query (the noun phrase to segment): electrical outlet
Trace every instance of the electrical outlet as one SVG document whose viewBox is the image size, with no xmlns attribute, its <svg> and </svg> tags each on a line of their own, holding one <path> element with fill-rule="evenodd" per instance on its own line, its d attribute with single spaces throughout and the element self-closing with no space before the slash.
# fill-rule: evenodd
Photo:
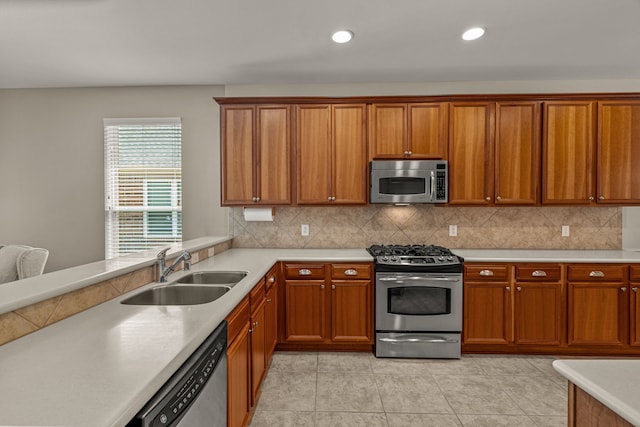
<svg viewBox="0 0 640 427">
<path fill-rule="evenodd" d="M 309 225 L 307 224 L 302 224 L 301 227 L 301 235 L 304 236 L 309 236 Z"/>
<path fill-rule="evenodd" d="M 570 235 L 570 226 L 568 225 L 564 225 L 563 224 L 561 233 L 562 237 L 569 237 Z"/>
<path fill-rule="evenodd" d="M 453 237 L 457 236 L 457 225 L 449 225 L 449 236 Z"/>
</svg>

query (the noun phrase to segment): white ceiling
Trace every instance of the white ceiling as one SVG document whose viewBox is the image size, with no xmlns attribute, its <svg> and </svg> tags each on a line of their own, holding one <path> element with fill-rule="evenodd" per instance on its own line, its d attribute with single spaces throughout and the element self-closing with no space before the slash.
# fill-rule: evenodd
<svg viewBox="0 0 640 427">
<path fill-rule="evenodd" d="M 0 88 L 117 86 L 148 85 L 416 82 L 528 80 L 640 79 L 640 0 L 0 0 Z M 340 28 L 350 28 L 355 34 L 353 41 L 345 45 L 333 44 L 329 34 Z M 479 25 L 487 28 L 485 38 L 465 43 L 460 37 L 464 29 Z"/>
</svg>

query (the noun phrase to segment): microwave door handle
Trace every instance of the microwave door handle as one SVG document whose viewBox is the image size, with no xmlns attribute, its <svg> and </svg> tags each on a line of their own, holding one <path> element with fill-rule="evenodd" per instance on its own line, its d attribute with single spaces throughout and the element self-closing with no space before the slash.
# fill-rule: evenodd
<svg viewBox="0 0 640 427">
<path fill-rule="evenodd" d="M 430 172 L 430 201 L 432 201 L 434 200 L 434 196 L 436 192 L 435 184 L 436 184 L 435 176 L 435 172 L 433 170 L 431 171 Z"/>
</svg>

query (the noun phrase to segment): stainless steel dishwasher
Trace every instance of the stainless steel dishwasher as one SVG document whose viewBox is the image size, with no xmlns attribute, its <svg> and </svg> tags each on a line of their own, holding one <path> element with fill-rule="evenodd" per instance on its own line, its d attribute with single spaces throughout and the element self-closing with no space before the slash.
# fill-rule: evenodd
<svg viewBox="0 0 640 427">
<path fill-rule="evenodd" d="M 126 427 L 222 427 L 226 426 L 227 416 L 227 362 L 226 358 L 227 336 L 227 321 L 223 322 L 188 359 L 143 408 Z"/>
</svg>

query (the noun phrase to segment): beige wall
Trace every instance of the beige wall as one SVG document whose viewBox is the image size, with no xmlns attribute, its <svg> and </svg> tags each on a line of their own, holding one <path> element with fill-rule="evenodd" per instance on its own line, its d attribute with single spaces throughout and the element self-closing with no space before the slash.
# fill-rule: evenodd
<svg viewBox="0 0 640 427">
<path fill-rule="evenodd" d="M 19 243 L 49 248 L 50 256 L 46 272 L 104 259 L 103 117 L 181 117 L 183 122 L 184 238 L 189 239 L 206 235 L 227 234 L 229 214 L 219 204 L 219 107 L 211 98 L 225 94 L 222 86 L 186 87 L 103 88 L 0 90 L 0 230 L 0 243 Z"/>
</svg>

